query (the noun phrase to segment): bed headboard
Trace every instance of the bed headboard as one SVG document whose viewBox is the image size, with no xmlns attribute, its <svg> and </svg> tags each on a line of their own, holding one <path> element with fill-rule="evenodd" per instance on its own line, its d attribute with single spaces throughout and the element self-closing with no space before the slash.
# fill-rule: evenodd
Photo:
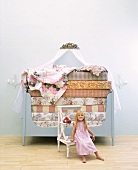
<svg viewBox="0 0 138 170">
<path fill-rule="evenodd" d="M 65 50 L 65 53 L 54 62 L 55 65 L 66 65 L 70 67 L 80 67 L 84 66 L 84 63 L 82 63 L 81 58 L 83 56 L 80 56 L 79 49 L 78 45 L 73 43 L 65 43 L 67 44 L 63 44 L 60 48 L 60 50 L 64 50 L 63 51 Z"/>
</svg>

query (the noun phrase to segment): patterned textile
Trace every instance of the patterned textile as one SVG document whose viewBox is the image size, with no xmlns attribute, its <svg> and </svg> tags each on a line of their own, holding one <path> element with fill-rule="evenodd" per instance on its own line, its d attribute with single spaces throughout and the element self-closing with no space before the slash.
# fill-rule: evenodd
<svg viewBox="0 0 138 170">
<path fill-rule="evenodd" d="M 57 127 L 58 123 L 58 118 L 57 113 L 32 113 L 32 117 L 35 124 L 42 127 L 48 127 L 50 126 Z M 89 127 L 93 127 L 103 125 L 101 124 L 105 121 L 106 115 L 106 113 L 104 112 L 85 112 L 86 120 Z M 68 113 L 63 113 L 63 117 L 67 116 L 73 121 L 74 121 L 76 113 L 77 112 L 72 112 Z M 72 124 L 66 124 L 66 126 L 72 126 Z"/>
<path fill-rule="evenodd" d="M 89 90 L 91 89 L 84 90 L 78 89 L 74 90 L 70 90 L 68 88 L 62 96 L 63 97 L 107 97 L 107 96 L 110 92 L 111 91 L 106 89 L 104 90 Z"/>
<path fill-rule="evenodd" d="M 67 89 L 63 95 L 61 96 L 64 97 L 107 97 L 107 96 L 110 92 L 111 91 L 106 89 L 104 90 L 90 90 L 92 89 L 84 90 L 86 89 L 82 90 L 81 89 L 71 90 Z M 28 90 L 28 93 L 33 97 L 42 97 L 42 96 L 39 90 Z"/>
<path fill-rule="evenodd" d="M 88 71 L 92 73 L 94 75 L 99 76 L 100 73 L 104 72 L 108 72 L 106 68 L 104 66 L 92 65 L 87 65 L 85 66 L 84 66 L 80 68 L 74 69 L 77 71 Z"/>
<path fill-rule="evenodd" d="M 64 75 L 68 74 L 75 69 L 73 68 L 75 67 L 68 67 L 64 65 L 48 65 L 47 67 L 41 70 L 29 69 L 25 70 L 22 75 L 21 79 L 22 85 L 23 87 L 32 90 L 39 90 L 42 96 L 46 98 L 49 98 L 49 103 L 55 104 L 56 101 L 60 98 L 67 88 L 67 85 L 63 78 L 64 78 Z"/>
<path fill-rule="evenodd" d="M 61 97 L 56 103 L 56 105 L 95 105 L 102 104 L 106 104 L 106 98 L 77 98 L 65 97 Z M 48 100 L 42 97 L 31 97 L 31 105 L 52 105 L 47 101 Z"/>
<path fill-rule="evenodd" d="M 47 113 L 45 112 L 53 113 L 57 112 L 57 108 L 56 106 L 48 105 L 50 106 L 46 105 L 33 105 L 31 109 L 32 109 L 32 112 L 42 112 Z M 98 105 L 86 105 L 82 106 L 82 111 L 87 112 L 105 112 L 106 108 L 106 105 L 104 104 L 100 104 Z M 69 112 L 75 112 L 78 110 L 76 109 L 72 109 L 68 110 L 64 109 L 62 111 L 66 113 Z"/>
<path fill-rule="evenodd" d="M 58 121 L 34 121 L 34 122 L 37 126 L 44 127 L 52 127 L 50 126 L 54 127 L 57 127 L 58 125 Z"/>
<path fill-rule="evenodd" d="M 54 121 L 54 122 L 58 121 L 58 114 L 56 113 L 47 113 L 39 112 L 41 113 L 34 112 L 33 114 L 32 112 L 32 117 L 33 121 Z"/>
<path fill-rule="evenodd" d="M 61 97 L 66 90 L 67 89 L 67 85 L 68 79 L 66 79 L 66 77 L 68 74 L 76 69 L 77 71 L 76 67 L 69 67 L 65 65 L 55 65 L 51 64 L 53 65 L 47 65 L 45 68 L 41 69 L 28 69 L 23 72 L 21 78 L 22 86 L 28 90 L 28 89 L 33 90 L 39 90 L 42 96 L 46 98 L 50 97 L 49 98 L 49 103 L 53 104 L 54 105 L 57 100 Z M 93 74 L 97 76 L 99 76 L 100 73 L 104 71 L 108 71 L 103 66 L 93 65 L 88 65 L 90 66 L 85 66 L 78 69 L 81 71 L 89 71 Z"/>
<path fill-rule="evenodd" d="M 111 83 L 111 81 L 68 81 L 68 85 L 67 89 L 111 89 L 112 88 Z"/>
<path fill-rule="evenodd" d="M 33 97 L 41 97 L 42 96 L 39 90 L 28 90 L 28 93 Z"/>
<path fill-rule="evenodd" d="M 74 70 L 76 68 L 74 67 L 69 67 L 65 65 L 46 65 L 48 66 L 40 70 L 32 69 L 28 69 L 23 72 L 21 78 L 22 79 L 22 83 L 26 83 L 28 82 L 29 87 L 33 89 L 33 90 L 38 89 L 38 87 L 40 88 L 43 82 L 44 83 L 53 84 L 60 88 L 61 87 L 65 86 L 64 85 L 63 79 L 62 79 L 64 74 L 68 74 Z"/>
<path fill-rule="evenodd" d="M 53 104 L 49 103 L 47 98 L 41 97 L 31 97 L 31 105 L 51 105 Z M 59 98 L 59 100 L 60 100 L 60 99 Z"/>
<path fill-rule="evenodd" d="M 108 73 L 106 72 L 102 72 L 98 75 L 100 76 L 97 76 L 91 73 L 92 72 L 78 71 L 74 71 L 70 73 L 69 73 L 67 77 L 68 77 L 68 80 L 86 80 L 101 81 L 107 81 L 108 79 Z"/>
</svg>

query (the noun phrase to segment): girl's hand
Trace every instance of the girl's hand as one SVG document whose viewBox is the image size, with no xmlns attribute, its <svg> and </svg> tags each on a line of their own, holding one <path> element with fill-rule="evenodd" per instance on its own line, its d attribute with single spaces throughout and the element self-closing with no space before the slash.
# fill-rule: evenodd
<svg viewBox="0 0 138 170">
<path fill-rule="evenodd" d="M 69 140 L 72 142 L 74 142 L 74 139 Z"/>
<path fill-rule="evenodd" d="M 92 139 L 92 141 L 95 141 L 95 136 L 93 134 Z"/>
</svg>

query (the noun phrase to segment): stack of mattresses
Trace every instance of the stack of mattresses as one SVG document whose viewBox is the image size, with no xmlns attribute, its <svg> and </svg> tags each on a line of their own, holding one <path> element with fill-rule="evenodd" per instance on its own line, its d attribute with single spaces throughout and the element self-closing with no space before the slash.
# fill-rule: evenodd
<svg viewBox="0 0 138 170">
<path fill-rule="evenodd" d="M 87 122 L 89 126 L 100 126 L 104 121 L 106 117 L 106 99 L 112 88 L 111 83 L 108 79 L 108 72 L 105 71 L 100 73 L 99 76 L 94 75 L 90 72 L 82 71 L 72 71 L 68 76 L 68 87 L 67 89 L 60 99 L 57 101 L 55 105 L 50 104 L 47 99 L 42 97 L 39 91 L 35 90 L 36 91 L 29 91 L 29 92 L 32 97 L 31 96 L 32 104 L 32 117 L 34 122 L 39 126 L 45 127 L 48 126 L 57 126 L 58 117 L 57 116 L 57 110 L 56 105 L 82 105 L 82 109 L 85 113 Z M 63 111 L 63 116 L 68 116 L 72 120 L 74 120 L 76 112 L 76 110 L 69 111 L 65 110 L 61 110 Z"/>
</svg>

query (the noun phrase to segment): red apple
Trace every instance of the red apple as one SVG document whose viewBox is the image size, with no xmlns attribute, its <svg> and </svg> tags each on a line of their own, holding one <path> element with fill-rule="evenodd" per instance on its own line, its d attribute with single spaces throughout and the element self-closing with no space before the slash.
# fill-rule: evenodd
<svg viewBox="0 0 138 170">
<path fill-rule="evenodd" d="M 63 120 L 64 123 L 71 123 L 71 119 L 69 117 L 65 117 Z"/>
</svg>

